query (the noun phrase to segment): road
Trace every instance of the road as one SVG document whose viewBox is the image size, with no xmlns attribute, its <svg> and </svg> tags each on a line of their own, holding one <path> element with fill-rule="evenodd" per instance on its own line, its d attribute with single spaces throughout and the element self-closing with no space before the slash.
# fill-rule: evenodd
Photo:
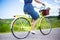
<svg viewBox="0 0 60 40">
<path fill-rule="evenodd" d="M 27 38 L 23 39 L 17 39 L 10 33 L 4 34 L 0 34 L 0 40 L 60 40 L 60 28 L 56 28 L 58 29 L 53 29 L 51 33 L 48 35 L 42 35 L 40 31 L 39 30 L 35 32 L 37 33 L 34 35 L 30 33 L 30 34 Z"/>
</svg>

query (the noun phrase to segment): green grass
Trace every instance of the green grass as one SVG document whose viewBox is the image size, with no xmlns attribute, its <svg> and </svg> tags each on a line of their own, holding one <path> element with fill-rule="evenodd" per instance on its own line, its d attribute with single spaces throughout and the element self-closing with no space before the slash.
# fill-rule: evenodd
<svg viewBox="0 0 60 40">
<path fill-rule="evenodd" d="M 0 19 L 0 33 L 11 32 L 10 27 L 10 25 L 13 19 Z M 60 28 L 60 20 L 59 20 L 56 18 L 50 18 L 50 19 L 52 23 L 52 28 Z M 27 24 L 26 23 L 26 25 L 27 25 Z"/>
<path fill-rule="evenodd" d="M 6 32 L 10 32 L 10 25 L 12 20 L 10 19 L 0 19 L 0 32 L 3 32 L 1 33 Z"/>
<path fill-rule="evenodd" d="M 50 18 L 52 24 L 52 28 L 60 28 L 60 19 L 54 18 Z"/>
</svg>

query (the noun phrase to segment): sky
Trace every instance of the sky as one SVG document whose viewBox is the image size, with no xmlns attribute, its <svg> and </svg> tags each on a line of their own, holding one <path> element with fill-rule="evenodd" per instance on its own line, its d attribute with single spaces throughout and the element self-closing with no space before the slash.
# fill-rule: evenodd
<svg viewBox="0 0 60 40">
<path fill-rule="evenodd" d="M 24 4 L 24 0 L 0 0 L 0 18 L 5 19 L 9 18 L 13 18 L 14 15 L 23 15 L 24 14 L 23 9 Z M 39 0 L 44 3 L 45 3 L 46 7 L 50 7 L 51 8 L 49 16 L 58 16 L 60 14 L 58 12 L 60 11 L 58 10 L 60 7 L 60 0 Z M 38 3 L 34 2 L 34 0 L 33 1 L 32 5 L 33 4 L 35 6 L 40 7 L 42 5 L 40 4 L 36 4 Z M 34 9 L 38 12 L 40 10 L 36 9 Z"/>
</svg>

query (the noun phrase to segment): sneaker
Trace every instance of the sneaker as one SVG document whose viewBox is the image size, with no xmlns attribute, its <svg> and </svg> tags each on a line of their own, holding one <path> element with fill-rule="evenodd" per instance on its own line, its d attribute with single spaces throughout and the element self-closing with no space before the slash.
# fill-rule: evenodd
<svg viewBox="0 0 60 40">
<path fill-rule="evenodd" d="M 34 31 L 29 31 L 33 34 L 36 34 L 36 32 Z"/>
</svg>

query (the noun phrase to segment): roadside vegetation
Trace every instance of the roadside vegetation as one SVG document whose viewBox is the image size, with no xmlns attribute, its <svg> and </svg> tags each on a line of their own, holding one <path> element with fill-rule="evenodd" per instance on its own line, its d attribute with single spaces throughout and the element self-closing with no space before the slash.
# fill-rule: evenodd
<svg viewBox="0 0 60 40">
<path fill-rule="evenodd" d="M 0 33 L 11 32 L 10 27 L 10 25 L 13 19 L 0 19 Z M 60 19 L 54 18 L 48 18 L 50 19 L 52 24 L 52 28 L 60 28 Z M 26 25 L 27 25 L 27 24 L 26 23 Z"/>
</svg>

